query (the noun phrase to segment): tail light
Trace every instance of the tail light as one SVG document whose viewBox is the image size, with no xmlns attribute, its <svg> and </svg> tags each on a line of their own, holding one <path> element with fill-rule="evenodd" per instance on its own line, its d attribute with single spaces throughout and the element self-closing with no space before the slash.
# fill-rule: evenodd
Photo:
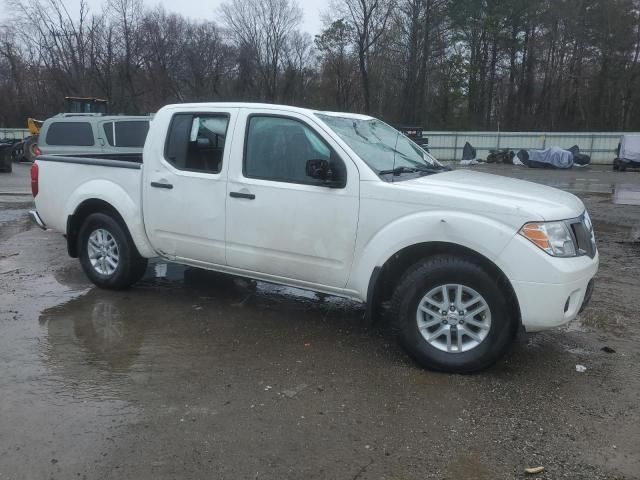
<svg viewBox="0 0 640 480">
<path fill-rule="evenodd" d="M 39 189 L 39 168 L 37 163 L 33 163 L 31 167 L 31 186 L 32 194 L 34 198 L 38 195 Z"/>
</svg>

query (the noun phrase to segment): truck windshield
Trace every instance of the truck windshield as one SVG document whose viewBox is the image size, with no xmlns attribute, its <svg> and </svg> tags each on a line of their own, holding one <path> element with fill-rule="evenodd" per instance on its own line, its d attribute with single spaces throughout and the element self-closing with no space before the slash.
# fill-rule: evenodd
<svg viewBox="0 0 640 480">
<path fill-rule="evenodd" d="M 363 119 L 351 117 L 342 117 L 331 114 L 315 114 L 346 142 L 358 155 L 365 162 L 380 176 L 398 176 L 404 174 L 425 174 L 448 170 L 426 151 L 397 130 L 377 119 Z"/>
</svg>

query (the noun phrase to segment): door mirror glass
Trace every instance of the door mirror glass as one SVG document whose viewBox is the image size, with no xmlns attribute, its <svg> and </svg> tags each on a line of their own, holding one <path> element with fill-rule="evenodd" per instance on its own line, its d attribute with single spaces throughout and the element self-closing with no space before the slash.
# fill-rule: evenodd
<svg viewBox="0 0 640 480">
<path fill-rule="evenodd" d="M 325 159 L 313 159 L 307 161 L 306 166 L 306 172 L 308 176 L 314 179 L 325 181 L 333 180 L 333 173 L 331 169 L 329 161 Z"/>
</svg>

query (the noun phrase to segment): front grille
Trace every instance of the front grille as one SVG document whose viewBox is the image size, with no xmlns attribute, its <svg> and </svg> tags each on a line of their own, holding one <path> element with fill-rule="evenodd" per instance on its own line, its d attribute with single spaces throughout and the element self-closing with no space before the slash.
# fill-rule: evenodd
<svg viewBox="0 0 640 480">
<path fill-rule="evenodd" d="M 577 251 L 579 255 L 586 255 L 594 259 L 597 249 L 593 229 L 589 220 L 584 215 L 577 219 L 569 221 L 569 226 L 574 238 Z"/>
</svg>

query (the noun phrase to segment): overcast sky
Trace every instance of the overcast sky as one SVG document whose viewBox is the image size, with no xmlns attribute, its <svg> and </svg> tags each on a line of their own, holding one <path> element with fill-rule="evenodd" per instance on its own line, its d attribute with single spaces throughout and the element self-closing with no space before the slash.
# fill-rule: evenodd
<svg viewBox="0 0 640 480">
<path fill-rule="evenodd" d="M 215 20 L 218 15 L 218 8 L 223 2 L 223 0 L 142 0 L 147 6 L 154 7 L 160 4 L 165 6 L 166 11 L 177 12 L 189 17 L 197 19 L 204 19 Z M 302 29 L 313 35 L 319 33 L 322 27 L 321 15 L 328 9 L 329 0 L 298 0 L 298 3 L 303 10 L 304 14 Z M 104 0 L 87 0 L 91 9 L 95 11 L 100 11 L 102 5 L 105 3 Z M 1 5 L 6 1 L 0 0 L 0 14 L 0 20 L 7 20 L 9 10 L 5 5 Z M 64 3 L 72 10 L 76 10 L 80 0 L 64 0 Z"/>
</svg>

